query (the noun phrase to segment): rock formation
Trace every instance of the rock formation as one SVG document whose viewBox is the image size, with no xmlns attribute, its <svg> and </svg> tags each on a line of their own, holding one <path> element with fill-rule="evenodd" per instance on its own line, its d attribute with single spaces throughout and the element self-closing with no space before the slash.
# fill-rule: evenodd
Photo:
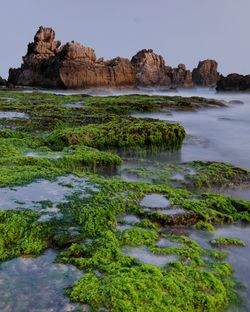
<svg viewBox="0 0 250 312">
<path fill-rule="evenodd" d="M 163 57 L 154 53 L 152 49 L 145 49 L 140 51 L 131 59 L 131 63 L 132 63 L 135 69 L 137 81 L 138 85 L 143 86 L 171 86 L 171 80 L 167 73 L 167 68 L 164 61 Z"/>
<path fill-rule="evenodd" d="M 6 84 L 6 80 L 4 79 L 0 76 L 0 86 L 5 86 Z"/>
<path fill-rule="evenodd" d="M 178 87 L 209 86 L 214 85 L 218 79 L 217 66 L 217 62 L 210 60 L 200 62 L 198 68 L 192 71 L 186 70 L 185 64 L 180 64 L 176 69 L 166 65 L 162 56 L 154 53 L 152 49 L 139 51 L 130 61 L 125 58 L 118 57 L 114 59 L 106 61 L 102 59 L 97 59 L 94 50 L 73 41 L 62 46 L 60 41 L 55 40 L 55 33 L 53 29 L 49 28 L 45 28 L 41 26 L 34 37 L 34 42 L 28 44 L 27 54 L 23 58 L 23 63 L 20 68 L 9 70 L 9 74 L 8 85 L 15 85 L 35 86 L 57 88 L 80 88 L 103 87 L 133 87 L 140 86 L 149 87 L 153 86 L 158 87 L 174 88 Z"/>
<path fill-rule="evenodd" d="M 205 60 L 199 62 L 198 67 L 193 70 L 192 75 L 193 82 L 198 86 L 216 86 L 216 84 L 219 78 L 219 74 L 217 70 L 218 65 L 216 61 L 212 60 Z"/>
<path fill-rule="evenodd" d="M 23 58 L 23 63 L 20 69 L 10 69 L 8 82 L 17 85 L 19 85 L 66 88 L 110 87 L 127 87 L 135 86 L 135 75 L 133 66 L 128 59 L 120 58 L 119 57 L 109 61 L 97 60 L 94 50 L 83 46 L 78 43 L 72 42 L 66 44 L 60 48 L 60 42 L 55 40 L 55 32 L 50 28 L 40 27 L 34 38 L 34 42 L 29 44 L 27 54 Z"/>
<path fill-rule="evenodd" d="M 246 76 L 233 73 L 235 74 L 231 74 L 226 77 L 222 76 L 221 75 L 219 81 L 218 79 L 216 90 L 221 91 L 249 91 L 250 89 L 250 75 L 246 75 Z"/>
<path fill-rule="evenodd" d="M 194 86 L 192 78 L 192 74 L 190 70 L 186 70 L 186 66 L 183 64 L 179 64 L 177 68 L 174 68 L 168 67 L 168 76 L 170 77 L 171 81 L 171 86 L 172 88 L 183 87 L 185 88 L 194 87 Z"/>
<path fill-rule="evenodd" d="M 169 66 L 166 66 L 165 62 L 162 56 L 155 54 L 152 49 L 146 50 L 145 49 L 140 51 L 132 58 L 131 62 L 135 68 L 136 74 L 137 82 L 139 86 L 162 86 L 171 88 L 182 87 L 193 87 L 192 75 L 191 71 L 187 70 L 185 64 L 179 64 L 177 68 L 173 68 Z"/>
</svg>

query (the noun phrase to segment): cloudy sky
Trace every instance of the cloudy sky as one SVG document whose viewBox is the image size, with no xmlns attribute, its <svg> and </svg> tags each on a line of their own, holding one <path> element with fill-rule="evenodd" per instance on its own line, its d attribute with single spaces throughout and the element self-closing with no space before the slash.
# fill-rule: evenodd
<svg viewBox="0 0 250 312">
<path fill-rule="evenodd" d="M 8 67 L 18 67 L 21 62 L 21 58 L 26 52 L 27 43 L 33 40 L 33 36 L 40 25 L 54 27 L 56 35 L 63 43 L 74 40 L 94 48 L 98 57 L 112 58 L 119 55 L 130 58 L 139 50 L 143 48 L 152 48 L 156 52 L 163 55 L 168 65 L 175 66 L 179 63 L 185 63 L 189 69 L 196 66 L 199 60 L 209 58 L 216 59 L 219 63 L 219 69 L 224 75 L 231 72 L 250 73 L 250 17 L 250 0 L 99 0 L 14 0 L 0 0 L 0 36 L 1 40 L 0 57 L 0 75 L 7 77 Z"/>
</svg>

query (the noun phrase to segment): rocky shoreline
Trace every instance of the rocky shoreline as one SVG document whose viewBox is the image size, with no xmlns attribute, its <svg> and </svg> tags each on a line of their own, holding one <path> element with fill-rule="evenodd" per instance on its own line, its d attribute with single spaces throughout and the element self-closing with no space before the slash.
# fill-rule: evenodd
<svg viewBox="0 0 250 312">
<path fill-rule="evenodd" d="M 41 26 L 34 37 L 34 42 L 28 44 L 27 54 L 23 58 L 23 63 L 20 68 L 9 70 L 8 86 L 33 86 L 53 88 L 61 88 L 72 89 L 98 87 L 110 87 L 114 88 L 125 87 L 152 87 L 152 86 L 169 88 L 203 86 L 215 86 L 219 76 L 217 69 L 217 62 L 213 60 L 206 60 L 199 63 L 198 67 L 191 71 L 186 69 L 185 64 L 179 64 L 177 68 L 167 66 L 162 56 L 155 53 L 151 49 L 139 51 L 131 60 L 124 58 L 118 57 L 111 60 L 97 59 L 94 50 L 73 41 L 61 46 L 61 42 L 55 39 L 55 31 L 51 28 L 45 28 Z"/>
</svg>

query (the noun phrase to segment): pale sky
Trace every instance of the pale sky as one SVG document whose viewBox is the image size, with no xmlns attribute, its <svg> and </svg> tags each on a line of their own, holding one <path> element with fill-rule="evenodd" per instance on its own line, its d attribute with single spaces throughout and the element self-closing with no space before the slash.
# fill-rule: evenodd
<svg viewBox="0 0 250 312">
<path fill-rule="evenodd" d="M 9 67 L 18 67 L 21 62 L 21 58 L 26 52 L 28 42 L 33 41 L 34 34 L 40 25 L 53 27 L 56 32 L 56 37 L 64 43 L 74 40 L 95 49 L 97 57 L 103 57 L 107 59 L 119 56 L 131 58 L 136 52 L 144 48 L 151 48 L 165 58 L 167 65 L 176 66 L 180 63 L 185 63 L 187 67 L 191 69 L 197 65 L 199 60 L 208 58 L 217 59 L 221 73 L 226 74 L 236 72 L 245 74 L 250 73 L 250 0 L 70 0 L 0 0 L 0 36 L 1 40 L 0 57 L 0 76 L 6 77 Z"/>
</svg>

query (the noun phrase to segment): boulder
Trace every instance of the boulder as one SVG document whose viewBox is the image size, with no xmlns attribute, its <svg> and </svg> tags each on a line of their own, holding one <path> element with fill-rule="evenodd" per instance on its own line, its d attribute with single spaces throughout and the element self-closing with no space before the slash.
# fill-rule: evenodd
<svg viewBox="0 0 250 312">
<path fill-rule="evenodd" d="M 216 84 L 219 78 L 219 74 L 217 71 L 218 64 L 215 60 L 211 60 L 207 59 L 209 60 L 200 61 L 197 68 L 193 69 L 192 76 L 193 82 L 198 86 L 209 87 L 216 86 Z"/>
<path fill-rule="evenodd" d="M 225 77 L 221 75 L 217 83 L 217 85 L 216 90 L 221 91 L 249 91 L 250 89 L 250 75 L 246 75 L 246 76 L 233 73 L 234 74 L 229 74 L 229 75 Z"/>
<path fill-rule="evenodd" d="M 163 57 L 159 55 L 154 53 L 152 49 L 144 49 L 139 51 L 136 55 L 132 57 L 131 62 L 135 69 L 136 74 L 137 82 L 139 86 L 171 86 L 171 80 L 167 74 L 167 68 L 164 61 Z"/>
</svg>

